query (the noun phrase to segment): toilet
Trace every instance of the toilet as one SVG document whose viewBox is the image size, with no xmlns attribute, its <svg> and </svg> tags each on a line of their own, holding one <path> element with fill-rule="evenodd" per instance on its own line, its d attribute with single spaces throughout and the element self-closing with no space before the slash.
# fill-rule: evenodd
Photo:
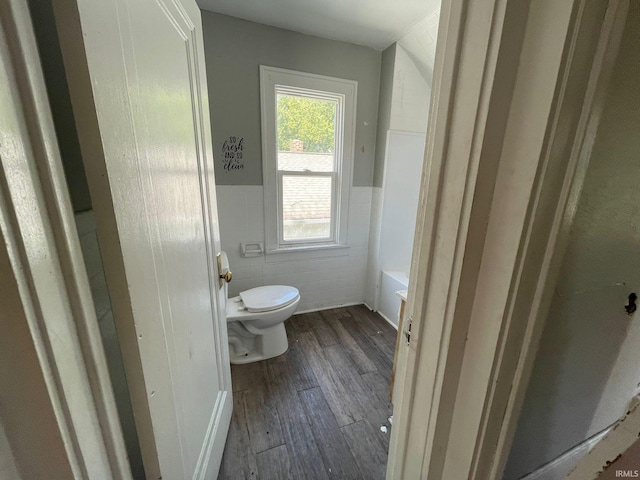
<svg viewBox="0 0 640 480">
<path fill-rule="evenodd" d="M 288 342 L 284 322 L 294 314 L 300 300 L 300 293 L 295 287 L 280 285 L 272 285 L 253 288 L 242 292 L 236 297 L 228 298 L 228 284 L 224 283 L 226 307 L 230 361 L 233 364 L 243 364 L 255 362 L 279 356 L 288 350 Z M 221 256 L 221 273 L 229 272 L 229 265 L 227 255 L 222 251 Z"/>
</svg>

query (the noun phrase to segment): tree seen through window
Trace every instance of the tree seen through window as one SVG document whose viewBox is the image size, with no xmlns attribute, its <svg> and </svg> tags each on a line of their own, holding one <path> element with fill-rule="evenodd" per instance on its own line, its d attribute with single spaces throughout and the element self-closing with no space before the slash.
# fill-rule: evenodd
<svg viewBox="0 0 640 480">
<path fill-rule="evenodd" d="M 282 94 L 277 95 L 277 113 L 278 151 L 291 151 L 297 149 L 292 147 L 292 142 L 301 140 L 304 152 L 317 153 L 333 153 L 335 149 L 335 127 L 336 101 Z"/>
</svg>

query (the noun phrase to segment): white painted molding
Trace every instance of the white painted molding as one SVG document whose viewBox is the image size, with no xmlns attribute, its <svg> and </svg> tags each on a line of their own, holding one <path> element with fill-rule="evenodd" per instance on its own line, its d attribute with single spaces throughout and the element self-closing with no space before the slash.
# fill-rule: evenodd
<svg viewBox="0 0 640 480">
<path fill-rule="evenodd" d="M 562 248 L 556 248 L 565 224 L 567 198 L 579 190 L 586 149 L 573 149 L 575 139 L 582 146 L 582 135 L 595 124 L 583 119 L 606 84 L 608 66 L 601 61 L 603 47 L 608 54 L 616 51 L 613 17 L 624 16 L 626 0 L 611 0 L 608 4 L 578 0 L 567 2 L 539 0 L 519 4 L 497 0 L 489 2 L 444 2 L 442 12 L 427 144 L 426 160 L 412 265 L 406 317 L 413 317 L 411 343 L 399 351 L 399 373 L 394 394 L 396 427 L 392 432 L 387 479 L 411 478 L 492 480 L 501 478 L 536 345 L 546 306 L 543 294 L 548 293 Z"/>
<path fill-rule="evenodd" d="M 392 328 L 393 326 L 394 330 L 398 331 L 398 325 L 395 324 L 385 315 L 379 311 L 375 313 L 378 313 Z M 371 310 L 368 306 L 369 310 Z"/>
<path fill-rule="evenodd" d="M 503 402 L 494 402 L 494 408 L 487 418 L 488 423 L 500 419 L 500 434 L 494 430 L 485 444 L 485 453 L 495 452 L 487 478 L 500 478 L 508 457 L 534 361 L 537 348 L 558 276 L 561 263 L 569 238 L 569 233 L 579 199 L 614 64 L 622 35 L 628 8 L 628 0 L 611 0 L 605 5 L 581 0 L 576 11 L 576 23 L 573 28 L 552 126 L 540 170 L 540 176 L 523 242 L 529 252 L 520 259 L 518 283 L 513 286 L 518 293 L 512 295 L 509 308 L 511 318 L 522 317 L 525 321 L 511 330 L 511 336 L 505 336 L 503 353 L 507 343 L 512 342 L 512 358 L 503 357 L 504 366 L 495 383 L 509 389 L 508 398 L 503 395 Z M 594 15 L 593 7 L 598 7 L 605 11 L 604 18 L 593 24 L 597 31 L 580 27 L 583 21 L 589 26 L 588 15 Z M 580 65 L 585 55 L 590 57 L 578 76 L 574 64 Z M 571 114 L 574 118 L 572 130 L 567 122 Z M 575 97 L 576 92 L 584 92 L 579 98 Z"/>
<path fill-rule="evenodd" d="M 294 312 L 294 316 L 303 314 L 316 312 L 340 308 L 352 306 L 363 305 L 363 303 L 361 302 L 353 302 L 349 303 L 341 304 L 319 308 L 315 308 L 298 311 Z"/>
<path fill-rule="evenodd" d="M 74 478 L 98 478 L 131 479 L 130 471 L 89 286 L 59 152 L 29 11 L 25 1 L 9 0 L 0 4 L 0 50 L 8 81 L 0 81 L 0 97 L 9 101 L 1 112 L 3 123 L 0 145 L 0 225 L 20 294 L 22 304 L 66 453 Z M 50 471 L 51 477 L 58 477 L 58 472 Z"/>
<path fill-rule="evenodd" d="M 444 368 L 450 346 L 455 300 L 461 281 L 461 265 L 465 252 L 464 240 L 469 227 L 474 187 L 477 176 L 479 159 L 473 148 L 481 142 L 488 112 L 487 104 L 500 46 L 489 40 L 501 30 L 500 20 L 504 17 L 505 2 L 444 1 L 441 10 L 431 103 L 423 173 L 405 319 L 412 318 L 412 341 L 398 352 L 398 364 L 394 393 L 394 426 L 392 430 L 387 479 L 422 478 L 443 479 L 442 469 L 447 455 L 445 450 L 448 434 L 438 424 L 450 422 L 450 412 L 441 412 L 440 403 L 444 392 L 451 392 L 445 402 L 451 404 L 452 386 L 444 384 Z M 482 241 L 477 244 L 481 252 Z"/>
<path fill-rule="evenodd" d="M 349 210 L 355 154 L 355 134 L 356 130 L 358 85 L 357 81 L 260 65 L 260 90 L 262 153 L 264 192 L 265 242 L 267 255 L 288 252 L 288 247 L 295 247 L 294 250 L 303 250 L 320 246 L 346 246 L 348 237 Z M 304 92 L 318 98 L 324 98 L 336 101 L 336 163 L 335 170 L 331 172 L 315 172 L 315 174 L 332 178 L 335 183 L 332 201 L 333 206 L 330 238 L 325 241 L 314 243 L 310 241 L 286 242 L 283 235 L 282 200 L 282 171 L 278 169 L 278 159 L 276 116 L 276 91 L 281 89 L 292 94 Z M 306 172 L 288 172 L 289 174 L 312 175 Z"/>
</svg>

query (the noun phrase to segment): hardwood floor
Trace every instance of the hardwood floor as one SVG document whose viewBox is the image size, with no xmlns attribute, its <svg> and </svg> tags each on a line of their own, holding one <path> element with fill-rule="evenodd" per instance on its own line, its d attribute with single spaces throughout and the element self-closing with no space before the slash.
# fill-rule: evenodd
<svg viewBox="0 0 640 480">
<path fill-rule="evenodd" d="M 293 316 L 285 324 L 289 341 L 289 350 L 283 355 L 266 361 L 245 365 L 232 365 L 234 409 L 218 480 L 262 479 L 271 480 L 334 479 L 338 480 L 357 479 L 367 480 L 384 479 L 390 432 L 388 418 L 391 414 L 388 393 L 395 345 L 396 331 L 379 316 L 363 306 L 355 306 Z M 382 424 L 389 428 L 386 434 L 380 430 Z"/>
</svg>

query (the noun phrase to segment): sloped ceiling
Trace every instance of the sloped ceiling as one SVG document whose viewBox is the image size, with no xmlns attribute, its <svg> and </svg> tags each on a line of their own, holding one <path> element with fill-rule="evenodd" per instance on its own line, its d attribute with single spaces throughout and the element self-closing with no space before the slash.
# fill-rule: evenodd
<svg viewBox="0 0 640 480">
<path fill-rule="evenodd" d="M 200 8 L 268 25 L 317 36 L 371 47 L 378 50 L 382 50 L 401 38 L 440 7 L 440 0 L 249 0 L 197 0 Z"/>
<path fill-rule="evenodd" d="M 411 29 L 408 33 L 398 40 L 398 44 L 403 48 L 414 63 L 430 87 L 432 86 L 433 69 L 435 60 L 435 56 L 439 17 L 440 12 L 437 10 L 431 14 Z"/>
</svg>

